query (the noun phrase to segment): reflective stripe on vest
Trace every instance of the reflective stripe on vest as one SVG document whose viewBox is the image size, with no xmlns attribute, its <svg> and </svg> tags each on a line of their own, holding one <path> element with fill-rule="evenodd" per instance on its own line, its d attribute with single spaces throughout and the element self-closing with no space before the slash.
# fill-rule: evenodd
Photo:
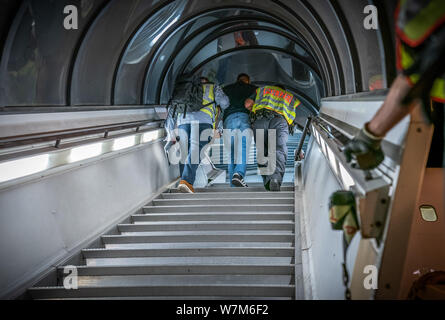
<svg viewBox="0 0 445 320">
<path fill-rule="evenodd" d="M 419 45 L 442 24 L 445 22 L 445 0 L 439 0 L 422 1 L 416 0 L 400 0 L 399 5 L 396 11 L 396 30 L 399 37 L 411 47 L 415 47 Z"/>
<path fill-rule="evenodd" d="M 268 109 L 277 112 L 285 118 L 289 125 L 293 123 L 296 117 L 295 110 L 301 103 L 294 95 L 277 87 L 272 86 L 268 86 L 257 89 L 257 94 L 255 102 L 251 112 L 257 113 L 255 112 L 262 109 Z"/>
<path fill-rule="evenodd" d="M 200 111 L 205 113 L 211 117 L 213 123 L 213 127 L 215 128 L 216 112 L 215 100 L 214 89 L 214 84 L 203 84 L 203 100 L 202 104 L 207 106 L 203 108 Z"/>
<path fill-rule="evenodd" d="M 397 68 L 400 70 L 406 70 L 410 68 L 413 64 L 415 62 L 414 59 L 403 43 L 397 38 Z M 434 83 L 430 95 L 432 100 L 441 103 L 445 103 L 445 80 L 442 78 L 437 78 Z M 407 78 L 411 85 L 414 85 L 420 78 L 419 74 L 412 74 Z"/>
</svg>

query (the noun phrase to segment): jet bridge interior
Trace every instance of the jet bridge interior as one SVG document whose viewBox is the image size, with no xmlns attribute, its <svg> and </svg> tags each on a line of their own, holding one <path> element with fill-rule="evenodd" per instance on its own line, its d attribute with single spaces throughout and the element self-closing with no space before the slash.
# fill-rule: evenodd
<svg viewBox="0 0 445 320">
<path fill-rule="evenodd" d="M 382 143 L 386 156 L 384 163 L 369 173 L 350 168 L 340 150 L 379 109 L 396 74 L 393 18 L 397 2 L 374 0 L 295 0 L 60 0 L 0 0 L 0 296 L 5 299 L 168 298 L 343 299 L 348 286 L 353 299 L 405 299 L 415 278 L 426 270 L 445 270 L 445 253 L 440 247 L 445 241 L 443 167 L 430 165 L 439 134 L 423 122 L 421 115 L 413 115 L 394 128 Z M 296 161 L 290 152 L 286 180 L 280 193 L 269 193 L 260 185 L 252 158 L 249 190 L 234 193 L 223 177 L 210 185 L 200 180 L 196 195 L 181 195 L 175 191 L 180 168 L 169 164 L 163 151 L 165 133 L 162 126 L 176 77 L 186 72 L 203 76 L 222 86 L 232 83 L 240 72 L 249 74 L 254 85 L 281 83 L 303 102 L 297 110 L 297 132 L 289 142 L 292 152 L 304 138 L 305 160 Z M 344 280 L 342 232 L 330 229 L 328 204 L 331 193 L 340 189 L 354 191 L 359 209 L 360 231 L 354 238 L 345 256 L 349 279 Z M 76 266 L 80 281 L 78 290 L 64 290 L 65 266 Z M 378 11 L 378 29 L 367 29 L 363 25 L 368 5 Z M 378 285 L 371 288 L 363 286 L 369 265 L 378 269 Z M 77 28 L 65 29 L 66 7 L 77 9 Z"/>
</svg>

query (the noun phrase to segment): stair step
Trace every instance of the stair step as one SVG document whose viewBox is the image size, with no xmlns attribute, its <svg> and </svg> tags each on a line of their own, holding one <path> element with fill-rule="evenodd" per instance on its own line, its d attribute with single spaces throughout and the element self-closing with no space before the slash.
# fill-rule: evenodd
<svg viewBox="0 0 445 320">
<path fill-rule="evenodd" d="M 230 285 L 291 285 L 294 277 L 290 275 L 127 275 L 125 276 L 82 276 L 78 277 L 78 287 L 99 287 L 122 286 L 145 286 L 168 285 L 216 285 L 221 284 Z"/>
<path fill-rule="evenodd" d="M 249 183 L 249 187 L 243 188 L 242 187 L 236 188 L 225 187 L 213 186 L 206 188 L 195 188 L 195 193 L 202 193 L 223 192 L 257 192 L 267 192 L 267 190 L 263 187 L 265 186 L 250 186 L 250 184 Z M 280 192 L 286 191 L 286 192 L 290 191 L 294 191 L 294 186 L 281 186 Z M 178 189 L 174 188 L 169 190 L 169 193 L 181 193 Z M 275 192 L 273 193 L 277 193 L 279 192 Z"/>
<path fill-rule="evenodd" d="M 118 230 L 123 233 L 136 232 L 159 231 L 187 231 L 220 230 L 285 230 L 292 231 L 294 228 L 294 222 L 289 220 L 277 221 L 272 220 L 268 221 L 205 221 L 197 222 L 193 221 L 175 222 L 148 222 L 136 224 L 118 224 Z"/>
<path fill-rule="evenodd" d="M 113 297 L 162 296 L 214 296 L 229 297 L 234 296 L 251 297 L 253 298 L 257 296 L 266 297 L 274 297 L 279 296 L 290 297 L 294 296 L 295 286 L 291 285 L 220 285 L 187 285 L 181 286 L 173 285 L 169 286 L 152 286 L 98 287 L 86 287 L 75 290 L 67 290 L 62 287 L 35 287 L 28 290 L 32 298 L 37 299 L 64 298 L 103 297 Z"/>
<path fill-rule="evenodd" d="M 121 243 L 155 243 L 178 242 L 205 242 L 209 241 L 218 242 L 232 242 L 236 241 L 243 242 L 293 242 L 294 235 L 290 233 L 262 232 L 253 233 L 253 230 L 249 233 L 245 232 L 237 232 L 233 231 L 224 233 L 219 231 L 217 232 L 211 232 L 207 233 L 203 232 L 163 232 L 164 235 L 155 234 L 133 235 L 106 235 L 101 237 L 104 244 Z"/>
<path fill-rule="evenodd" d="M 294 204 L 274 204 L 252 205 L 243 205 L 245 204 L 235 205 L 228 204 L 226 205 L 188 205 L 166 206 L 144 206 L 142 210 L 146 213 L 162 213 L 185 212 L 195 212 L 193 213 L 202 212 L 206 213 L 213 212 L 230 212 L 234 213 L 239 212 L 264 212 L 273 211 L 294 212 Z"/>
<path fill-rule="evenodd" d="M 208 189 L 219 188 L 238 189 L 249 189 L 255 187 L 263 187 L 263 183 L 261 182 L 251 182 L 253 183 L 249 183 L 249 187 L 248 188 L 244 188 L 234 187 L 235 188 L 230 187 L 228 183 L 213 183 L 210 187 L 209 185 Z M 282 188 L 285 187 L 293 187 L 293 183 L 291 182 L 283 182 L 282 184 Z"/>
<path fill-rule="evenodd" d="M 257 206 L 262 205 L 283 205 L 287 204 L 293 206 L 294 202 L 294 198 L 286 197 L 288 198 L 280 198 L 276 197 L 274 198 L 233 198 L 229 200 L 223 198 L 215 199 L 205 199 L 207 198 L 193 199 L 186 198 L 178 199 L 156 199 L 152 201 L 154 206 L 183 206 L 202 205 L 214 207 L 214 206 L 227 205 L 233 206 L 240 205 L 247 205 L 251 206 L 253 205 Z"/>
<path fill-rule="evenodd" d="M 71 298 L 58 298 L 38 299 L 35 300 L 64 300 L 68 301 L 91 300 L 182 300 L 232 300 L 230 301 L 239 300 L 252 300 L 252 297 L 217 296 L 163 296 L 140 296 L 136 297 L 93 297 Z M 257 296 L 253 298 L 256 300 L 293 300 L 292 297 L 257 297 Z"/>
<path fill-rule="evenodd" d="M 182 248 L 187 249 L 210 248 L 216 247 L 223 248 L 234 248 L 257 247 L 261 247 L 266 248 L 273 247 L 286 248 L 293 247 L 293 242 L 253 242 L 208 242 L 178 242 L 156 243 L 126 243 L 110 244 L 106 244 L 105 248 L 110 249 L 180 249 Z"/>
<path fill-rule="evenodd" d="M 227 256 L 248 257 L 246 256 L 259 257 L 286 257 L 293 256 L 295 248 L 291 247 L 287 248 L 273 247 L 266 248 L 256 247 L 234 248 L 215 247 L 211 248 L 184 248 L 180 249 L 176 248 L 166 249 L 87 249 L 81 250 L 85 259 L 98 258 L 113 258 L 136 257 L 178 257 Z"/>
<path fill-rule="evenodd" d="M 199 213 L 187 212 L 180 212 L 176 213 L 158 213 L 138 214 L 132 215 L 132 220 L 136 223 L 150 221 L 200 221 L 219 221 L 234 220 L 241 221 L 264 220 L 294 220 L 295 214 L 292 212 L 243 212 L 241 213 L 225 212 Z"/>
<path fill-rule="evenodd" d="M 191 265 L 177 264 L 163 265 L 119 266 L 77 266 L 78 276 L 95 276 L 118 275 L 185 275 L 189 274 L 200 275 L 293 275 L 295 267 L 294 263 L 292 264 L 247 265 L 249 264 L 239 265 L 216 265 L 212 264 L 208 265 L 202 264 Z M 58 270 L 60 279 L 63 277 L 63 267 L 59 267 Z"/>
<path fill-rule="evenodd" d="M 287 192 L 250 192 L 246 194 L 242 192 L 207 192 L 190 194 L 188 193 L 161 193 L 158 199 L 234 199 L 239 198 L 244 199 L 247 197 L 251 199 L 256 198 L 290 198 L 294 199 L 294 192 L 289 191 Z"/>
<path fill-rule="evenodd" d="M 86 259 L 86 265 L 90 266 L 97 265 L 151 265 L 186 264 L 190 265 L 197 264 L 217 264 L 221 265 L 234 264 L 262 265 L 273 264 L 289 264 L 294 263 L 293 254 L 292 256 L 286 257 L 254 257 L 250 256 L 248 257 L 226 256 L 200 256 L 182 257 L 184 256 L 176 257 L 136 257 L 114 258 L 98 258 Z"/>
<path fill-rule="evenodd" d="M 227 299 L 286 300 L 295 298 L 295 276 L 296 260 L 301 261 L 295 254 L 295 216 L 293 184 L 283 184 L 281 192 L 267 192 L 260 183 L 253 183 L 247 188 L 231 188 L 226 184 L 216 184 L 208 188 L 197 188 L 195 194 L 185 194 L 173 189 L 161 194 L 141 209 L 143 213 L 131 215 L 132 223 L 118 224 L 117 229 L 122 234 L 111 234 L 100 237 L 105 248 L 91 248 L 82 250 L 85 265 L 77 267 L 79 289 L 67 290 L 62 287 L 35 287 L 28 290 L 33 299 L 98 299 L 162 299 L 196 300 Z M 59 284 L 63 282 L 64 270 L 63 266 L 57 268 Z"/>
</svg>

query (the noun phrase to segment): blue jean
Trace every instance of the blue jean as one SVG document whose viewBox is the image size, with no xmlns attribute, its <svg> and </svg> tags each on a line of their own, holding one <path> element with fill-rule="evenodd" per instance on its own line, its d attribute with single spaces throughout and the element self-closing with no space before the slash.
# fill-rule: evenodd
<svg viewBox="0 0 445 320">
<path fill-rule="evenodd" d="M 224 129 L 230 129 L 224 131 L 224 145 L 226 146 L 226 150 L 230 155 L 228 167 L 229 180 L 231 181 L 233 174 L 237 173 L 244 178 L 246 173 L 249 149 L 250 148 L 251 136 L 245 129 L 251 129 L 249 115 L 246 113 L 239 112 L 228 115 L 224 122 Z M 231 135 L 230 130 L 236 130 Z"/>
<path fill-rule="evenodd" d="M 180 166 L 181 180 L 184 180 L 193 185 L 196 178 L 196 172 L 201 160 L 201 151 L 211 140 L 212 125 L 205 123 L 201 124 L 195 123 L 197 124 L 183 124 L 179 126 L 179 143 L 181 147 L 181 159 Z M 204 141 L 199 140 L 204 130 L 209 130 L 210 135 L 203 135 Z"/>
</svg>

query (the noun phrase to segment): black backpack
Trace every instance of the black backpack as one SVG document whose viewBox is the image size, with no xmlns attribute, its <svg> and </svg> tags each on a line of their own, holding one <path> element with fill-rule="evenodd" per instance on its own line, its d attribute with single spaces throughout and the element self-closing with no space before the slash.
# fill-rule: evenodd
<svg viewBox="0 0 445 320">
<path fill-rule="evenodd" d="M 200 78 L 196 76 L 190 77 L 186 75 L 182 75 L 176 80 L 174 90 L 171 98 L 168 104 L 168 108 L 174 107 L 172 117 L 177 113 L 183 113 L 184 119 L 187 112 L 194 112 L 198 111 L 208 105 L 203 105 L 203 93 L 204 95 L 203 85 L 201 82 Z M 209 105 L 215 103 L 214 101 L 208 104 Z"/>
</svg>

